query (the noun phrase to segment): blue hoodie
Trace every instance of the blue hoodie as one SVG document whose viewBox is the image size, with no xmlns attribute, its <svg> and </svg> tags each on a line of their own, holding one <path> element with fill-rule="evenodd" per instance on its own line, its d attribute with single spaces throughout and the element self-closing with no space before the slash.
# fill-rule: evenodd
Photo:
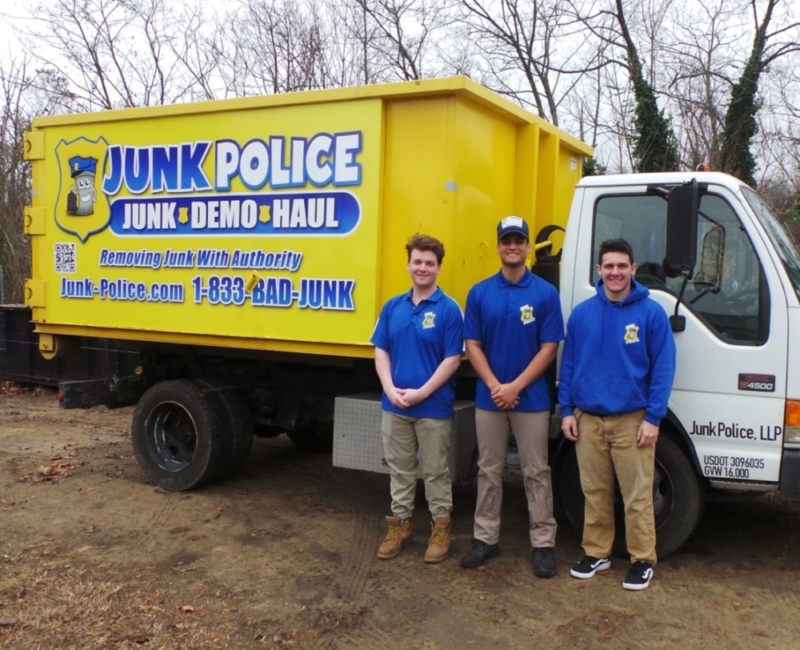
<svg viewBox="0 0 800 650">
<path fill-rule="evenodd" d="M 666 413 L 675 371 L 675 344 L 668 319 L 662 307 L 648 298 L 649 291 L 633 280 L 630 294 L 618 304 L 608 301 L 601 278 L 596 285 L 596 296 L 581 303 L 573 311 L 568 322 L 559 382 L 559 400 L 563 416 L 572 415 L 576 407 L 587 413 L 601 416 L 623 414 L 645 408 L 645 420 L 657 426 Z"/>
</svg>

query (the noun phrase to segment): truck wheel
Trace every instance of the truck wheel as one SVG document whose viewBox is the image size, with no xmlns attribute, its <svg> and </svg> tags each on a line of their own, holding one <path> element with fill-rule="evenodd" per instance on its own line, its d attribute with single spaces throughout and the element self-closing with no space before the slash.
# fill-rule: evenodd
<svg viewBox="0 0 800 650">
<path fill-rule="evenodd" d="M 150 389 L 142 396 L 134 412 L 131 430 L 133 449 L 138 463 L 149 480 L 160 487 L 173 491 L 183 491 L 199 487 L 219 477 L 220 465 L 228 456 L 224 412 L 220 409 L 218 400 L 204 396 L 201 387 L 193 381 L 182 379 L 161 382 Z"/>
<path fill-rule="evenodd" d="M 230 477 L 237 473 L 246 462 L 251 452 L 253 443 L 253 420 L 251 412 L 244 398 L 238 390 L 228 389 L 213 394 L 219 401 L 227 421 L 228 441 L 228 449 L 225 459 L 220 462 L 220 479 Z M 194 381 L 204 388 L 222 388 L 230 386 L 229 382 L 213 377 L 204 377 Z"/>
<path fill-rule="evenodd" d="M 701 520 L 704 507 L 704 486 L 698 479 L 690 462 L 677 444 L 664 434 L 659 437 L 656 449 L 656 459 L 653 495 L 657 540 L 657 555 L 662 558 L 674 553 L 692 534 Z M 582 536 L 584 517 L 584 499 L 580 484 L 580 477 L 574 444 L 570 446 L 558 464 L 557 481 L 561 505 L 568 520 L 575 530 Z M 620 557 L 627 557 L 624 522 L 624 510 L 618 487 L 615 491 L 615 518 L 616 532 L 613 553 Z"/>
<path fill-rule="evenodd" d="M 692 535 L 701 521 L 705 503 L 705 483 L 698 478 L 690 461 L 679 446 L 666 435 L 661 435 L 656 445 L 656 461 L 653 494 L 657 536 L 657 552 L 660 557 L 665 557 L 677 551 Z"/>
</svg>

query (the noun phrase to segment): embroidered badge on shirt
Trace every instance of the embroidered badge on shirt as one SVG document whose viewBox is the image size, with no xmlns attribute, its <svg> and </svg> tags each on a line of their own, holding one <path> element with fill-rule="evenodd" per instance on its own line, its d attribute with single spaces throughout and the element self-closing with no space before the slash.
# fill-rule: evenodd
<svg viewBox="0 0 800 650">
<path fill-rule="evenodd" d="M 626 325 L 626 327 L 624 338 L 625 343 L 628 344 L 639 342 L 638 332 L 640 327 L 635 324 Z"/>
<path fill-rule="evenodd" d="M 434 322 L 436 314 L 433 312 L 426 312 L 423 319 L 422 324 L 423 329 L 428 329 L 436 327 Z"/>
<path fill-rule="evenodd" d="M 522 323 L 527 325 L 535 320 L 534 311 L 533 307 L 529 305 L 525 305 L 520 307 L 521 315 L 521 319 Z"/>
</svg>

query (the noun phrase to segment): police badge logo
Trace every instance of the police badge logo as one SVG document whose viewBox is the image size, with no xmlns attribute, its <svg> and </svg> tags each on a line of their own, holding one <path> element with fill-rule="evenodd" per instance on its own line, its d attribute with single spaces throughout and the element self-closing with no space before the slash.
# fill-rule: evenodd
<svg viewBox="0 0 800 650">
<path fill-rule="evenodd" d="M 532 306 L 528 305 L 523 305 L 525 306 L 520 307 L 521 315 L 521 322 L 526 325 L 536 320 L 535 319 L 534 310 Z"/>
<path fill-rule="evenodd" d="M 626 327 L 624 338 L 625 343 L 628 344 L 639 342 L 638 332 L 640 327 L 635 324 L 626 325 Z"/>
<path fill-rule="evenodd" d="M 54 218 L 60 229 L 77 237 L 82 242 L 86 242 L 88 237 L 105 229 L 110 221 L 111 213 L 109 199 L 102 190 L 102 172 L 105 165 L 108 145 L 107 141 L 101 137 L 96 140 L 79 137 L 70 141 L 61 140 L 55 147 L 59 184 L 54 207 Z"/>
<path fill-rule="evenodd" d="M 422 324 L 423 329 L 428 329 L 436 327 L 434 322 L 436 314 L 433 312 L 426 312 L 423 319 Z"/>
</svg>

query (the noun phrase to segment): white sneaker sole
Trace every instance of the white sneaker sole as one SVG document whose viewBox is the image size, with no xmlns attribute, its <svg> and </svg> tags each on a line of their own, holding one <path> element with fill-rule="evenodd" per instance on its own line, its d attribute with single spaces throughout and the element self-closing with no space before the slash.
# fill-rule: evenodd
<svg viewBox="0 0 800 650">
<path fill-rule="evenodd" d="M 649 585 L 652 578 L 654 574 L 652 569 L 648 569 L 646 573 L 649 572 L 649 576 L 646 576 L 647 578 L 646 582 L 642 583 L 628 583 L 623 581 L 622 585 L 624 589 L 629 590 L 637 590 L 635 591 L 646 589 Z"/>
<path fill-rule="evenodd" d="M 580 579 L 588 579 L 594 577 L 597 572 L 609 570 L 611 567 L 611 563 L 609 559 L 596 566 L 592 572 L 588 573 L 583 573 L 577 572 L 573 569 L 570 570 L 570 576 Z"/>
</svg>

